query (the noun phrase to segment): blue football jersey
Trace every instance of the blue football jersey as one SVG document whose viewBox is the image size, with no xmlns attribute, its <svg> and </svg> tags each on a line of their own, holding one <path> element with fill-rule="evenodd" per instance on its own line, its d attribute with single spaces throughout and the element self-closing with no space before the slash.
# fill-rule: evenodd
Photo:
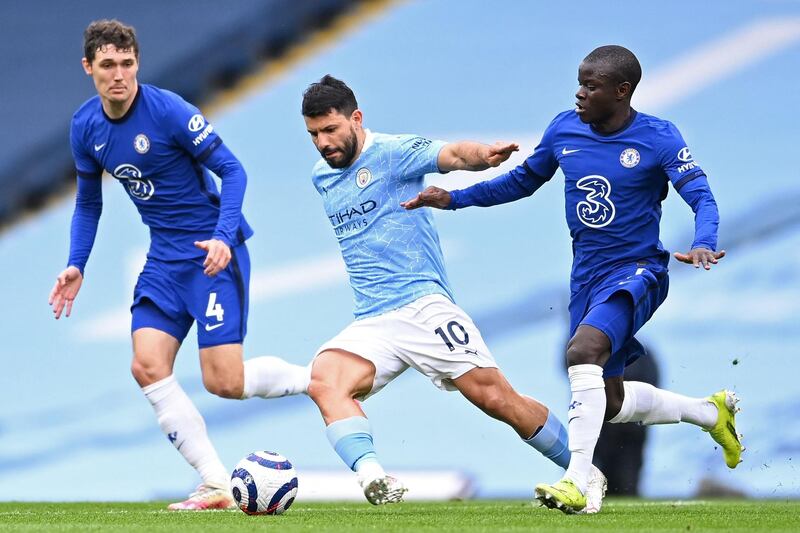
<svg viewBox="0 0 800 533">
<path fill-rule="evenodd" d="M 581 121 L 574 111 L 562 112 L 551 122 L 534 152 L 524 163 L 535 174 L 549 180 L 560 166 L 565 176 L 565 198 L 566 216 L 573 242 L 574 260 L 572 270 L 573 289 L 606 272 L 612 265 L 633 261 L 654 261 L 666 266 L 669 256 L 659 239 L 659 225 L 662 213 L 661 202 L 667 195 L 669 181 L 677 191 L 686 183 L 704 173 L 694 160 L 679 131 L 671 122 L 631 110 L 631 117 L 625 127 L 611 134 L 600 133 Z"/>
<path fill-rule="evenodd" d="M 367 130 L 365 143 L 357 160 L 347 168 L 332 169 L 323 158 L 313 168 L 312 182 L 322 198 L 325 210 L 339 244 L 354 293 L 356 319 L 375 316 L 400 307 L 428 294 L 439 293 L 453 299 L 445 271 L 441 248 L 430 209 L 407 211 L 398 204 L 424 190 L 424 174 L 439 172 L 437 161 L 439 152 L 445 143 L 411 135 L 374 134 Z"/>
<path fill-rule="evenodd" d="M 210 239 L 218 222 L 220 200 L 217 185 L 202 163 L 223 142 L 198 109 L 174 93 L 141 83 L 130 110 L 118 120 L 105 116 L 99 96 L 91 97 L 73 116 L 71 127 L 71 145 L 78 175 L 82 177 L 100 177 L 104 169 L 122 185 L 135 205 L 144 223 L 150 228 L 151 242 L 149 256 L 164 260 L 178 260 L 201 256 L 207 253 L 192 245 L 196 241 Z M 252 231 L 242 215 L 233 245 L 239 244 L 252 235 Z"/>
</svg>

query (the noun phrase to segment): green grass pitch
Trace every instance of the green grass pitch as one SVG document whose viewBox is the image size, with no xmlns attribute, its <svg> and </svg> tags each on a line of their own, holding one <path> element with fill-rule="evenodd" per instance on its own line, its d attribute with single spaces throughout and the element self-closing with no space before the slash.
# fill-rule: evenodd
<svg viewBox="0 0 800 533">
<path fill-rule="evenodd" d="M 166 512 L 164 502 L 142 503 L 0 503 L 0 531 L 73 531 L 77 532 L 132 531 L 146 532 L 221 531 L 230 532 L 245 531 L 382 532 L 405 531 L 523 531 L 527 532 L 624 531 L 640 532 L 669 531 L 779 532 L 800 531 L 800 501 L 688 501 L 682 502 L 611 499 L 605 505 L 601 514 L 590 516 L 569 516 L 522 501 L 474 501 L 435 503 L 406 503 L 376 508 L 365 503 L 297 503 L 281 516 L 248 516 L 238 511 L 197 512 Z"/>
</svg>

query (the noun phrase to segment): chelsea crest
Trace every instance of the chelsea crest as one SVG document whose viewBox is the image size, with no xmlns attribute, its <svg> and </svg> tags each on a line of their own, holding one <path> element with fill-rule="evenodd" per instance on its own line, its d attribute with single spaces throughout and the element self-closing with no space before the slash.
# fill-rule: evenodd
<svg viewBox="0 0 800 533">
<path fill-rule="evenodd" d="M 148 138 L 145 134 L 141 133 L 135 137 L 134 142 L 134 147 L 136 151 L 140 154 L 144 154 L 148 152 L 150 147 L 150 142 Z"/>
<path fill-rule="evenodd" d="M 640 161 L 640 154 L 636 149 L 632 148 L 626 148 L 621 154 L 619 160 L 622 165 L 627 168 L 632 168 L 638 165 Z"/>
</svg>

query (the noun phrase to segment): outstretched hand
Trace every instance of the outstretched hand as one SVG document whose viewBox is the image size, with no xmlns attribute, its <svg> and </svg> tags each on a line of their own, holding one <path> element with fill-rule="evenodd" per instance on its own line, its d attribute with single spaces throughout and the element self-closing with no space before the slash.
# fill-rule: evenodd
<svg viewBox="0 0 800 533">
<path fill-rule="evenodd" d="M 429 186 L 415 197 L 399 204 L 408 211 L 422 207 L 432 207 L 440 209 L 446 209 L 450 204 L 451 200 L 451 196 L 449 192 L 438 187 L 433 186 Z"/>
<path fill-rule="evenodd" d="M 205 267 L 204 274 L 211 277 L 216 275 L 227 267 L 231 259 L 231 252 L 229 246 L 222 241 L 217 239 L 211 239 L 203 241 L 197 241 L 193 244 L 198 248 L 208 252 L 203 265 Z"/>
<path fill-rule="evenodd" d="M 674 257 L 679 261 L 684 263 L 693 265 L 696 269 L 702 265 L 705 270 L 710 270 L 712 264 L 717 264 L 719 259 L 723 258 L 727 253 L 723 250 L 717 252 L 704 248 L 695 248 L 685 254 L 680 252 L 674 253 Z"/>
<path fill-rule="evenodd" d="M 60 318 L 66 307 L 66 317 L 70 316 L 74 300 L 78 293 L 82 284 L 83 277 L 79 269 L 74 266 L 70 266 L 59 274 L 55 284 L 50 293 L 48 302 L 51 306 L 56 319 Z"/>
<path fill-rule="evenodd" d="M 513 153 L 519 150 L 519 146 L 517 143 L 501 142 L 496 142 L 492 145 L 488 145 L 488 149 L 485 158 L 486 163 L 491 167 L 496 167 L 507 160 L 511 155 Z"/>
</svg>

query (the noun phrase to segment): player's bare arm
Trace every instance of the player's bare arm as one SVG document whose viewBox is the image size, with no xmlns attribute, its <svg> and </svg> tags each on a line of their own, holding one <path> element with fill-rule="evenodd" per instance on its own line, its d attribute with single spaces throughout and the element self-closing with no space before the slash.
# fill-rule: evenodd
<svg viewBox="0 0 800 533">
<path fill-rule="evenodd" d="M 462 141 L 445 145 L 440 152 L 437 161 L 440 171 L 445 172 L 457 170 L 479 171 L 498 166 L 509 158 L 513 152 L 519 151 L 518 143 L 497 142 L 492 145 L 488 145 L 470 141 Z M 400 204 L 404 208 L 410 210 L 422 207 L 432 207 L 440 209 L 445 209 L 450 205 L 451 197 L 449 192 L 438 187 L 430 186 L 413 198 Z"/>
<path fill-rule="evenodd" d="M 710 270 L 712 264 L 717 264 L 719 259 L 723 258 L 727 253 L 723 250 L 717 252 L 704 248 L 695 248 L 686 253 L 677 252 L 673 254 L 677 261 L 693 265 L 696 269 L 702 265 L 705 270 Z"/>
<path fill-rule="evenodd" d="M 60 273 L 50 293 L 48 302 L 51 306 L 56 319 L 59 319 L 66 307 L 66 317 L 70 316 L 74 300 L 78 293 L 82 284 L 83 277 L 79 269 L 74 266 L 70 266 Z"/>
<path fill-rule="evenodd" d="M 431 207 L 439 209 L 447 209 L 451 202 L 451 197 L 450 192 L 435 186 L 429 186 L 415 197 L 399 204 L 408 211 L 422 207 Z"/>
<path fill-rule="evenodd" d="M 445 145 L 439 153 L 437 164 L 441 172 L 446 172 L 458 170 L 478 171 L 497 166 L 508 159 L 512 153 L 520 149 L 517 143 L 497 142 L 492 145 L 488 145 L 470 141 L 462 141 Z"/>
<path fill-rule="evenodd" d="M 204 273 L 208 276 L 212 277 L 216 275 L 227 267 L 231 259 L 231 254 L 230 247 L 222 241 L 217 239 L 208 239 L 210 240 L 198 241 L 194 243 L 196 247 L 207 252 L 206 258 L 203 264 L 205 268 Z"/>
</svg>

